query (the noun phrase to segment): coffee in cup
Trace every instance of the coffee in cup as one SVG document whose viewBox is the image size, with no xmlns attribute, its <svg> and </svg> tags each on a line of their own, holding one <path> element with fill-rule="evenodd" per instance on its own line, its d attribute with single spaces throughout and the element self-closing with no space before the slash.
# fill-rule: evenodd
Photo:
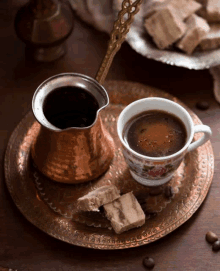
<svg viewBox="0 0 220 271">
<path fill-rule="evenodd" d="M 187 136 L 187 132 L 185 127 L 182 121 L 174 115 L 160 110 L 151 110 L 149 111 L 145 111 L 135 116 L 128 121 L 125 126 L 123 130 L 123 139 L 130 147 L 132 149 L 138 153 L 148 156 L 153 157 L 161 157 L 170 155 L 178 151 L 184 147 L 186 140 Z"/>
<path fill-rule="evenodd" d="M 126 106 L 119 116 L 117 124 L 117 129 L 118 135 L 122 144 L 122 149 L 125 160 L 129 167 L 132 177 L 141 184 L 149 186 L 158 186 L 164 184 L 170 180 L 182 161 L 187 152 L 194 150 L 206 142 L 210 137 L 212 133 L 210 127 L 206 125 L 194 125 L 193 121 L 188 112 L 180 105 L 170 100 L 162 98 L 145 98 L 136 101 Z M 195 133 L 203 133 L 202 137 L 192 143 L 193 138 Z"/>
</svg>

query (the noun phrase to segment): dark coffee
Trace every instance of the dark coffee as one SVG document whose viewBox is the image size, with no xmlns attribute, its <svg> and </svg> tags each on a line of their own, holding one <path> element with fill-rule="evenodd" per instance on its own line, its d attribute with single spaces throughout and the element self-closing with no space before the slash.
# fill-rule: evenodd
<svg viewBox="0 0 220 271">
<path fill-rule="evenodd" d="M 177 152 L 185 145 L 187 136 L 186 128 L 180 119 L 175 116 L 164 111 L 156 110 L 150 110 L 137 115 L 130 120 L 125 126 L 123 133 L 123 138 L 133 150 L 141 154 L 152 157 L 158 157 L 167 156 Z"/>
<path fill-rule="evenodd" d="M 94 122 L 99 105 L 94 96 L 87 91 L 81 88 L 77 87 L 68 86 L 64 87 L 58 88 L 51 92 L 46 98 L 44 102 L 43 108 L 44 114 L 48 121 L 52 124 L 58 128 L 63 129 L 71 127 L 88 127 Z"/>
</svg>

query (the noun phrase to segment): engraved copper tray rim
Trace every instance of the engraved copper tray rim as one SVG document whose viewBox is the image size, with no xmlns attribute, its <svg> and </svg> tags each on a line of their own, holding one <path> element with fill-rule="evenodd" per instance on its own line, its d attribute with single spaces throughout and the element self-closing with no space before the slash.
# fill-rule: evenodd
<svg viewBox="0 0 220 271">
<path fill-rule="evenodd" d="M 5 174 L 6 184 L 13 200 L 18 208 L 27 220 L 49 235 L 65 242 L 76 245 L 90 248 L 101 249 L 121 249 L 134 247 L 150 243 L 163 237 L 177 228 L 189 219 L 199 207 L 207 195 L 214 173 L 214 157 L 212 147 L 210 141 L 200 148 L 200 152 L 203 157 L 203 166 L 206 170 L 201 173 L 197 180 L 200 185 L 195 187 L 198 191 L 199 195 L 194 203 L 187 202 L 187 204 L 181 211 L 182 215 L 177 214 L 173 221 L 169 219 L 170 223 L 165 228 L 159 227 L 159 230 L 153 229 L 151 234 L 143 230 L 144 226 L 120 235 L 116 235 L 107 229 L 98 228 L 90 227 L 61 217 L 51 210 L 36 194 L 36 189 L 33 181 L 28 188 L 24 181 L 16 187 L 18 178 L 15 177 L 20 169 L 13 170 L 13 153 L 17 154 L 13 144 L 19 140 L 19 132 L 28 128 L 28 125 L 33 124 L 34 120 L 32 112 L 29 112 L 17 126 L 12 134 L 7 147 L 5 158 Z M 137 83 L 118 81 L 110 81 L 105 84 L 110 96 L 110 101 L 115 99 L 121 93 L 121 103 L 126 104 L 135 99 L 148 96 L 160 96 L 174 100 L 178 102 L 188 110 L 193 118 L 194 122 L 202 123 L 195 114 L 177 99 L 168 94 L 156 89 Z M 21 157 L 26 165 L 29 161 L 28 146 L 25 146 L 27 152 L 21 152 Z M 131 98 L 128 94 L 129 90 L 133 94 Z M 195 191 L 190 191 L 189 199 Z M 159 215 L 155 218 L 151 218 L 157 222 Z M 163 213 L 168 211 L 166 207 Z M 23 165 L 21 162 L 18 167 Z M 21 179 L 25 176 L 20 175 Z M 123 94 L 126 98 L 126 101 L 123 97 Z"/>
</svg>

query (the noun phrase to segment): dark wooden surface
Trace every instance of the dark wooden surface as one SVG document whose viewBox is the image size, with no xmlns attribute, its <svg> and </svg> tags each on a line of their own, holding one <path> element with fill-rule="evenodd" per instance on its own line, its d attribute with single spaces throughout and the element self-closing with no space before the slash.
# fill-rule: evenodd
<svg viewBox="0 0 220 271">
<path fill-rule="evenodd" d="M 105 271 L 120 270 L 146 270 L 142 265 L 142 261 L 145 256 L 150 256 L 154 258 L 156 263 L 154 270 L 177 270 L 181 271 L 192 270 L 220 270 L 220 253 L 212 253 L 211 246 L 205 242 L 205 233 L 210 229 L 220 236 L 220 166 L 219 162 L 220 152 L 219 136 L 220 126 L 220 105 L 214 100 L 212 78 L 208 70 L 196 71 L 170 66 L 146 59 L 136 53 L 125 43 L 115 58 L 107 79 L 128 80 L 142 83 L 162 89 L 176 96 L 188 105 L 200 118 L 204 124 L 210 125 L 213 131 L 212 142 L 215 155 L 215 172 L 212 185 L 205 201 L 196 213 L 183 225 L 172 233 L 158 241 L 148 245 L 132 249 L 116 251 L 102 251 L 83 248 L 70 245 L 50 237 L 28 222 L 17 209 L 10 196 L 4 182 L 3 160 L 5 151 L 10 135 L 19 121 L 23 118 L 30 108 L 32 96 L 36 88 L 42 81 L 51 76 L 63 72 L 78 72 L 94 77 L 105 53 L 108 36 L 95 30 L 78 19 L 75 19 L 75 28 L 68 41 L 68 53 L 61 59 L 53 63 L 43 64 L 35 63 L 25 58 L 25 46 L 15 35 L 13 23 L 16 12 L 26 1 L 4 0 L 0 2 L 0 35 L 1 39 L 0 70 L 0 152 L 1 165 L 0 186 L 0 266 L 15 269 L 19 271 L 28 270 L 40 271 L 73 270 L 101 270 Z M 196 102 L 202 100 L 210 102 L 210 108 L 206 111 L 199 111 L 195 106 Z"/>
</svg>

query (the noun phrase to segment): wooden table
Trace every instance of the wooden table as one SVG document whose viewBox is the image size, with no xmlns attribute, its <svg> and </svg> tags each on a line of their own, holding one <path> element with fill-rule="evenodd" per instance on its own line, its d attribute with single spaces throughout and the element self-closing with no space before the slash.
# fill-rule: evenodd
<svg viewBox="0 0 220 271">
<path fill-rule="evenodd" d="M 206 200 L 192 218 L 172 233 L 165 237 L 151 244 L 136 248 L 116 251 L 100 251 L 73 246 L 53 238 L 41 231 L 26 220 L 18 210 L 8 192 L 4 180 L 3 164 L 5 151 L 10 135 L 17 124 L 30 109 L 32 96 L 36 88 L 42 81 L 51 76 L 63 72 L 78 72 L 94 77 L 105 53 L 108 39 L 107 35 L 99 32 L 76 18 L 74 30 L 68 41 L 68 52 L 64 57 L 53 63 L 44 64 L 40 63 L 35 63 L 25 58 L 25 46 L 15 35 L 13 23 L 15 15 L 19 7 L 23 5 L 25 1 L 5 0 L 0 3 L 0 28 L 1 46 L 0 69 L 0 102 L 1 106 L 0 123 L 0 157 L 1 161 L 0 198 L 0 266 L 15 269 L 19 271 L 26 270 L 40 271 L 71 270 L 100 270 L 105 271 L 120 270 L 146 270 L 142 265 L 142 261 L 145 256 L 150 256 L 154 258 L 156 263 L 155 270 L 176 270 L 180 271 L 197 270 L 220 270 L 219 253 L 212 252 L 211 247 L 205 240 L 205 234 L 209 229 L 220 235 L 220 168 L 219 160 L 220 156 L 219 132 L 220 122 L 220 107 L 213 97 L 213 87 L 212 78 L 208 70 L 200 71 L 189 70 L 162 64 L 142 57 L 135 52 L 125 42 L 115 58 L 107 79 L 127 80 L 134 81 L 159 88 L 176 96 L 192 109 L 204 123 L 211 126 L 213 133 L 211 141 L 213 145 L 215 156 L 215 172 L 212 184 Z M 196 101 L 208 101 L 211 107 L 206 111 L 201 111 L 195 108 Z"/>
</svg>

